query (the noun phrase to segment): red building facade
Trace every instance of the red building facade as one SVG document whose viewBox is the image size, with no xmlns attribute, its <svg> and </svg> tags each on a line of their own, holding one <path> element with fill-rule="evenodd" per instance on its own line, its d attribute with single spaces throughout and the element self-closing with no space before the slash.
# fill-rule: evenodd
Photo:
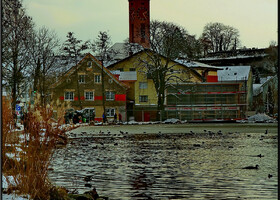
<svg viewBox="0 0 280 200">
<path fill-rule="evenodd" d="M 129 42 L 132 43 L 137 43 L 141 45 L 145 48 L 149 48 L 150 47 L 149 43 L 150 31 L 149 33 L 150 25 L 150 0 L 128 0 L 129 2 Z"/>
</svg>

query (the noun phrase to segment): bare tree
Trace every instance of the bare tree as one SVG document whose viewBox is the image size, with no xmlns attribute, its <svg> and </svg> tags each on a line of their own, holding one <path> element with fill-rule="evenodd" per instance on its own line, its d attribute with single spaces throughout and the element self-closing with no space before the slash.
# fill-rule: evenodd
<svg viewBox="0 0 280 200">
<path fill-rule="evenodd" d="M 114 50 L 111 48 L 112 44 L 111 38 L 108 32 L 106 31 L 100 31 L 96 39 L 92 42 L 91 46 L 92 50 L 96 53 L 96 55 L 100 61 L 102 65 L 101 73 L 102 87 L 102 100 L 103 110 L 104 114 L 106 114 L 105 109 L 105 99 L 104 72 L 103 68 L 105 63 L 107 63 L 111 62 L 114 58 L 114 57 L 118 52 Z"/>
<path fill-rule="evenodd" d="M 33 90 L 41 94 L 41 102 L 44 106 L 46 103 L 46 99 L 48 95 L 48 85 L 52 83 L 50 81 L 50 77 L 53 71 L 57 66 L 56 61 L 56 56 L 58 49 L 59 41 L 56 36 L 55 32 L 49 30 L 45 27 L 41 27 L 38 31 L 34 31 L 29 41 L 29 51 L 31 66 L 32 66 L 31 71 L 32 76 L 33 80 Z"/>
<path fill-rule="evenodd" d="M 207 51 L 212 52 L 224 51 L 231 50 L 235 50 L 240 44 L 239 36 L 239 32 L 236 28 L 229 26 L 217 22 L 215 23 L 209 23 L 204 26 L 204 29 L 200 40 L 207 41 L 207 43 L 202 43 L 207 46 Z"/>
<path fill-rule="evenodd" d="M 189 36 L 184 28 L 181 27 L 172 23 L 155 21 L 152 21 L 150 27 L 150 44 L 151 50 L 145 50 L 145 58 L 139 58 L 139 64 L 138 62 L 139 71 L 143 73 L 147 73 L 147 77 L 153 80 L 153 81 L 157 95 L 157 108 L 160 112 L 164 110 L 164 103 L 166 96 L 166 89 L 173 86 L 175 82 L 182 81 L 188 81 L 180 79 L 179 73 L 186 73 L 190 72 L 187 70 L 180 72 L 174 72 L 174 66 L 178 64 L 172 61 L 176 59 L 185 55 L 186 50 L 186 46 L 188 43 Z M 160 119 L 160 114 L 159 112 L 157 118 Z"/>
<path fill-rule="evenodd" d="M 63 55 L 71 61 L 69 62 L 74 62 L 75 66 L 75 71 L 77 87 L 78 99 L 80 109 L 84 109 L 83 108 L 80 96 L 79 78 L 78 73 L 78 60 L 81 58 L 82 54 L 83 51 L 88 49 L 89 47 L 89 42 L 87 41 L 83 43 L 82 44 L 82 40 L 79 40 L 75 37 L 73 32 L 68 32 L 67 37 L 66 35 L 67 39 L 64 43 L 62 49 L 62 50 L 65 54 Z"/>
<path fill-rule="evenodd" d="M 276 74 L 278 71 L 278 61 L 279 63 L 278 56 L 278 46 L 276 42 L 277 41 L 271 41 L 269 46 L 266 50 L 266 52 L 268 55 L 265 59 L 264 61 L 267 63 L 268 67 L 271 72 L 271 73 Z"/>
<path fill-rule="evenodd" d="M 29 63 L 27 41 L 32 31 L 33 25 L 32 19 L 26 15 L 25 9 L 24 9 L 20 0 L 3 0 L 2 4 L 3 8 L 2 13 L 2 60 L 2 66 L 3 78 L 7 84 L 7 87 L 11 88 L 12 102 L 12 109 L 15 110 L 16 100 L 21 96 L 21 92 L 24 91 L 25 86 L 24 82 L 28 76 L 27 70 Z"/>
</svg>

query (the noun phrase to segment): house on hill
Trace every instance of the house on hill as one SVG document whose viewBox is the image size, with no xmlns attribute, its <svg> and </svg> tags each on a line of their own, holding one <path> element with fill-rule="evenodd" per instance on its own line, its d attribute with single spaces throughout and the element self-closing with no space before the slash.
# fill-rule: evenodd
<svg viewBox="0 0 280 200">
<path fill-rule="evenodd" d="M 70 102 L 70 107 L 76 110 L 81 110 L 85 108 L 91 108 L 95 110 L 95 120 L 102 121 L 103 109 L 103 97 L 104 99 L 105 112 L 108 119 L 113 118 L 115 113 L 119 113 L 123 116 L 123 120 L 125 120 L 126 114 L 126 101 L 127 97 L 126 94 L 129 86 L 120 81 L 93 56 L 88 52 L 78 63 L 78 64 L 72 67 L 55 83 L 51 86 L 52 92 L 52 99 L 54 102 L 59 101 L 59 105 L 65 102 Z M 102 88 L 104 84 L 104 91 Z M 102 80 L 105 82 L 102 84 Z"/>
<path fill-rule="evenodd" d="M 218 81 L 221 82 L 239 82 L 243 84 L 245 84 L 245 90 L 247 98 L 246 101 L 248 105 L 248 106 L 247 110 L 251 110 L 253 105 L 253 77 L 252 70 L 251 66 L 221 66 L 218 68 L 222 69 L 218 71 Z"/>
<path fill-rule="evenodd" d="M 259 84 L 253 84 L 254 89 L 253 100 L 253 106 L 257 113 L 266 113 L 270 115 L 272 115 L 278 113 L 278 77 L 279 76 L 275 75 L 273 76 L 269 76 L 265 78 L 261 78 L 261 83 Z"/>
</svg>

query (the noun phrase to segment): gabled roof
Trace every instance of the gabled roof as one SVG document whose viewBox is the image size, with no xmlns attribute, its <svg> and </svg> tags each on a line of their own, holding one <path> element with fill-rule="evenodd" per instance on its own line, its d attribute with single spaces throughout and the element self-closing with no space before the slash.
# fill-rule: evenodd
<svg viewBox="0 0 280 200">
<path fill-rule="evenodd" d="M 136 53 L 135 53 L 132 55 L 112 64 L 107 67 L 108 69 L 112 68 L 116 65 L 120 63 L 128 60 L 132 58 L 133 57 L 139 56 L 137 55 L 144 53 L 142 52 L 147 52 L 147 51 L 158 54 L 158 53 L 155 52 L 149 49 L 145 49 L 140 51 Z M 201 80 L 203 80 L 202 76 L 195 70 L 190 67 L 186 65 L 176 61 L 177 60 L 171 60 L 171 61 L 184 67 L 187 68 Z M 166 59 L 166 57 L 162 55 L 159 54 L 161 57 Z"/>
<path fill-rule="evenodd" d="M 218 70 L 217 74 L 218 76 L 218 81 L 241 81 L 248 80 L 251 68 L 251 66 L 222 66 L 218 68 L 220 68 L 223 70 Z"/>
<path fill-rule="evenodd" d="M 128 88 L 130 87 L 124 83 L 120 82 L 108 69 L 103 66 L 102 65 L 100 61 L 95 58 L 92 54 L 88 53 L 78 62 L 78 64 L 70 68 L 58 81 L 51 86 L 51 88 L 54 88 L 61 84 L 65 79 L 75 72 L 77 66 L 78 70 L 80 68 L 82 63 L 88 58 L 92 58 L 91 59 L 98 67 L 103 68 L 104 72 L 108 75 L 118 84 L 123 87 Z"/>
</svg>

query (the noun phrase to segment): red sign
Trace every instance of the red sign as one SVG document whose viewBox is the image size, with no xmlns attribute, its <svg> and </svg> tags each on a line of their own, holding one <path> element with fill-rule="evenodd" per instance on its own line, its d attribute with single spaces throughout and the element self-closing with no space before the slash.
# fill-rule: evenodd
<svg viewBox="0 0 280 200">
<path fill-rule="evenodd" d="M 124 94 L 116 94 L 115 97 L 115 101 L 126 101 L 126 95 Z"/>
</svg>

